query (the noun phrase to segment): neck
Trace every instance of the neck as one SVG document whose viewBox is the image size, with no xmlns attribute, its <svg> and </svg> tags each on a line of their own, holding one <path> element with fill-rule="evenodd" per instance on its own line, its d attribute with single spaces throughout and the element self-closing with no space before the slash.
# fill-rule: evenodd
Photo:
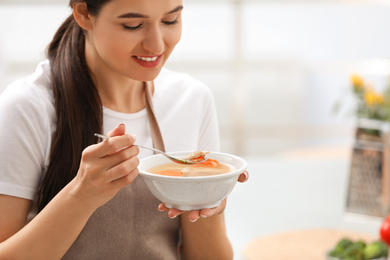
<svg viewBox="0 0 390 260">
<path fill-rule="evenodd" d="M 87 40 L 86 43 L 86 59 L 92 77 L 100 97 L 103 106 L 118 112 L 127 113 L 134 113 L 140 111 L 146 107 L 146 102 L 144 90 L 144 83 L 141 81 L 135 80 L 118 73 L 105 64 L 93 50 Z"/>
<path fill-rule="evenodd" d="M 104 68 L 103 70 L 99 69 L 99 65 L 94 67 L 90 67 L 91 74 L 94 82 L 97 89 L 103 106 L 104 106 L 112 110 L 124 113 L 135 113 L 140 111 L 146 107 L 146 102 L 144 90 L 144 83 L 141 81 L 134 80 L 130 78 L 107 72 Z"/>
<path fill-rule="evenodd" d="M 107 84 L 97 84 L 97 88 L 103 105 L 104 106 L 115 111 L 126 113 L 134 113 L 140 111 L 146 107 L 146 102 L 144 90 L 143 82 L 134 82 L 134 84 L 127 84 L 120 85 L 112 84 L 111 86 Z"/>
</svg>

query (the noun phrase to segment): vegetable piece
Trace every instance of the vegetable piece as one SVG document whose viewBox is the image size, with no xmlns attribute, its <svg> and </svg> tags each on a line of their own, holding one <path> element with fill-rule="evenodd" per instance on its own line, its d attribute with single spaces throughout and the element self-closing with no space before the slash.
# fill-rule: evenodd
<svg viewBox="0 0 390 260">
<path fill-rule="evenodd" d="M 346 249 L 354 243 L 349 239 L 347 238 L 342 238 L 337 244 L 334 249 L 330 252 L 329 251 L 329 256 L 336 257 L 340 257 L 344 254 Z"/>
<path fill-rule="evenodd" d="M 376 241 L 367 245 L 364 251 L 364 256 L 366 260 L 378 258 L 383 257 L 387 257 L 388 255 L 388 247 L 386 243 L 382 241 Z"/>
<path fill-rule="evenodd" d="M 156 172 L 156 174 L 168 176 L 172 176 L 181 177 L 183 176 L 183 173 L 179 171 L 169 170 L 165 170 L 167 171 L 160 171 Z"/>
<path fill-rule="evenodd" d="M 198 162 L 204 160 L 204 157 L 200 157 L 202 156 L 195 158 L 191 159 L 195 162 Z"/>
<path fill-rule="evenodd" d="M 219 163 L 217 160 L 211 159 L 207 159 L 206 161 L 196 164 L 195 164 L 192 166 L 199 167 L 211 167 L 209 168 L 217 167 Z"/>
<path fill-rule="evenodd" d="M 390 216 L 389 214 L 383 222 L 380 228 L 380 236 L 381 240 L 382 240 L 390 246 Z"/>
<path fill-rule="evenodd" d="M 361 260 L 365 260 L 364 256 L 364 252 L 366 245 L 363 241 L 357 241 L 349 246 L 345 249 L 341 256 L 342 259 L 348 259 Z"/>
</svg>

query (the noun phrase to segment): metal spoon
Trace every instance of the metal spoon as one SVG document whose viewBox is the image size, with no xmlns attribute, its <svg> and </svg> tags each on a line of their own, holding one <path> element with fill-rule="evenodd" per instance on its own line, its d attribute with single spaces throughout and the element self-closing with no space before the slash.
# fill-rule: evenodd
<svg viewBox="0 0 390 260">
<path fill-rule="evenodd" d="M 179 159 L 171 156 L 164 152 L 157 149 L 141 145 L 133 143 L 135 144 L 132 145 L 135 145 L 139 147 L 147 149 L 152 150 L 159 153 L 163 155 L 169 159 L 176 163 L 183 164 L 197 164 L 203 162 L 207 160 L 206 156 L 204 156 L 202 160 L 198 160 L 194 161 L 193 159 Z M 98 137 L 102 139 L 109 139 L 110 137 L 103 135 L 95 133 L 94 136 Z"/>
</svg>

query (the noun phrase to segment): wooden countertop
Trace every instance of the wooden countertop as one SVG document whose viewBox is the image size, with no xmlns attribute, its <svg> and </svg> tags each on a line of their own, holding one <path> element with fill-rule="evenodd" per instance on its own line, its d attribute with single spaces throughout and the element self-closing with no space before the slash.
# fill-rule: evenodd
<svg viewBox="0 0 390 260">
<path fill-rule="evenodd" d="M 271 235 L 259 238 L 250 243 L 244 250 L 244 256 L 246 260 L 325 260 L 327 252 L 332 249 L 341 238 L 349 238 L 352 240 L 362 240 L 368 243 L 372 242 L 378 238 L 371 235 L 347 230 L 329 229 L 309 229 L 307 230 L 300 230 L 284 232 Z"/>
</svg>

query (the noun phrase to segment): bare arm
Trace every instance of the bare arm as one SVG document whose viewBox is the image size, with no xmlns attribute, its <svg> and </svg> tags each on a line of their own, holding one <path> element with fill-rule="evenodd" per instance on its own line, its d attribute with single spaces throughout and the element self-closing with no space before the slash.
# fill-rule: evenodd
<svg viewBox="0 0 390 260">
<path fill-rule="evenodd" d="M 182 247 L 185 259 L 192 260 L 203 260 L 207 259 L 222 260 L 229 260 L 233 259 L 233 252 L 232 247 L 227 237 L 226 233 L 224 217 L 223 213 L 206 218 L 201 218 L 195 222 L 189 222 L 188 212 L 182 215 L 182 235 L 183 243 Z"/>
<path fill-rule="evenodd" d="M 76 177 L 56 195 L 50 203 L 28 224 L 24 226 L 31 202 L 28 200 L 2 195 L 0 199 L 0 242 L 0 259 L 60 259 L 70 247 L 82 230 L 92 213 L 99 207 L 111 199 L 119 190 L 132 182 L 138 174 L 138 148 L 131 145 L 135 142 L 130 135 L 123 135 L 124 131 L 116 129 L 120 136 L 114 137 L 99 144 L 90 146 L 84 150 L 79 170 Z"/>
<path fill-rule="evenodd" d="M 1 238 L 5 241 L 0 244 L 0 259 L 60 259 L 78 236 L 90 216 L 94 210 L 89 207 L 85 207 L 77 197 L 72 194 L 72 190 L 75 185 L 71 183 L 62 190 L 48 205 L 42 212 L 27 225 L 23 228 L 28 211 L 26 204 L 32 204 L 27 200 L 19 198 L 4 196 L 0 196 L 0 203 L 2 207 L 10 208 L 16 205 L 15 209 L 5 212 L 1 211 L 1 218 L 0 225 L 5 232 L 1 234 Z M 12 221 L 12 217 L 16 217 L 20 221 Z M 20 217 L 24 215 L 24 221 Z"/>
<path fill-rule="evenodd" d="M 32 203 L 30 200 L 9 196 L 4 195 L 0 195 L 0 243 L 4 241 L 19 231 L 25 224 L 28 213 Z"/>
</svg>

